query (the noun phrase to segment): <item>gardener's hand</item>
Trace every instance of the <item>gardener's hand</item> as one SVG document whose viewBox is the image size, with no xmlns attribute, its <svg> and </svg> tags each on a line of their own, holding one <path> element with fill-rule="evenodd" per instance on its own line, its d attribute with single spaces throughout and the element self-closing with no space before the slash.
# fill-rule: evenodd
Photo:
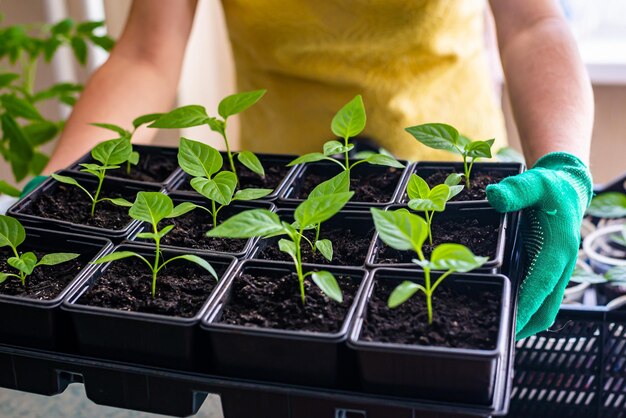
<svg viewBox="0 0 626 418">
<path fill-rule="evenodd" d="M 561 303 L 564 291 L 573 271 L 578 254 L 580 239 L 580 228 L 583 216 L 592 196 L 592 180 L 588 169 L 582 161 L 570 154 L 557 152 L 548 154 L 538 160 L 533 168 L 519 175 L 505 179 L 498 184 L 488 186 L 486 191 L 489 202 L 498 212 L 510 212 L 524 209 L 522 221 L 522 237 L 526 252 L 526 276 L 521 284 L 517 317 L 516 338 L 521 339 L 546 329 L 553 324 Z"/>
</svg>

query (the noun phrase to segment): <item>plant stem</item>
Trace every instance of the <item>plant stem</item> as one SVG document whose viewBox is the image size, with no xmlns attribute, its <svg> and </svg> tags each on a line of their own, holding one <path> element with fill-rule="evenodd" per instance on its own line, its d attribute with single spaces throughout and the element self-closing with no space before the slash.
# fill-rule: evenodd
<svg viewBox="0 0 626 418">
<path fill-rule="evenodd" d="M 344 151 L 345 157 L 345 166 L 348 171 L 350 169 L 349 158 L 349 151 L 345 150 L 347 151 Z M 344 145 L 347 149 L 348 145 L 348 137 L 345 137 L 344 140 Z"/>
<path fill-rule="evenodd" d="M 318 223 L 316 226 L 316 233 L 313 247 L 312 249 L 314 254 L 316 251 L 315 243 L 319 240 L 320 231 L 321 227 L 321 223 Z"/>
<path fill-rule="evenodd" d="M 157 225 L 153 223 L 153 230 L 155 234 L 156 238 L 155 239 L 155 244 L 156 250 L 155 255 L 155 259 L 152 271 L 152 286 L 151 288 L 152 298 L 154 298 L 156 293 L 156 284 L 160 253 L 160 238 L 156 234 L 158 234 Z"/>
<path fill-rule="evenodd" d="M 430 270 L 429 268 L 424 268 L 424 273 L 426 292 L 427 311 L 428 319 L 428 324 L 431 325 L 433 320 L 432 299 L 431 283 Z"/>
<path fill-rule="evenodd" d="M 428 212 L 430 211 L 425 211 L 425 216 L 427 221 L 428 229 L 428 234 L 429 242 L 431 246 L 433 245 L 432 230 L 431 224 L 434 213 L 434 211 Z"/>
<path fill-rule="evenodd" d="M 465 174 L 466 186 L 468 190 L 471 188 L 470 177 L 470 172 L 471 168 L 468 168 L 467 161 L 467 156 L 465 155 L 463 155 L 464 172 Z"/>
<path fill-rule="evenodd" d="M 92 218 L 95 214 L 95 210 L 96 204 L 98 202 L 98 198 L 100 193 L 104 178 L 104 172 L 102 172 L 98 177 L 99 181 L 97 189 L 95 194 L 92 200 L 92 205 L 91 214 Z"/>
<path fill-rule="evenodd" d="M 238 178 L 232 154 L 230 148 L 225 129 L 225 127 L 224 126 L 223 136 L 229 161 L 231 170 L 235 175 L 237 180 L 237 184 L 239 184 L 239 178 Z"/>
<path fill-rule="evenodd" d="M 304 278 L 302 268 L 301 254 L 301 250 L 300 246 L 303 230 L 301 229 L 298 235 L 296 240 L 294 241 L 296 249 L 296 269 L 298 277 L 301 296 L 301 300 L 303 305 L 305 304 L 305 299 Z"/>
<path fill-rule="evenodd" d="M 213 223 L 213 228 L 216 228 L 217 226 L 217 213 L 215 201 L 211 200 L 212 209 L 211 213 L 212 217 Z"/>
<path fill-rule="evenodd" d="M 36 58 L 30 57 L 22 60 L 23 72 L 23 87 L 29 95 L 32 95 L 34 89 L 34 85 L 36 70 Z"/>
</svg>

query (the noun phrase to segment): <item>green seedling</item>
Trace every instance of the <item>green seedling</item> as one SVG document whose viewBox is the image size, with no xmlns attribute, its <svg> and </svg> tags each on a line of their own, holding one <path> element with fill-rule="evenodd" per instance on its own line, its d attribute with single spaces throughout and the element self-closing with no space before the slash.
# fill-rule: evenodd
<svg viewBox="0 0 626 418">
<path fill-rule="evenodd" d="M 250 151 L 232 152 L 231 151 L 226 132 L 227 126 L 227 121 L 229 117 L 242 112 L 250 107 L 260 100 L 266 92 L 266 90 L 253 91 L 238 93 L 225 98 L 218 104 L 218 114 L 222 118 L 210 117 L 204 107 L 197 105 L 191 105 L 185 106 L 175 109 L 168 113 L 164 114 L 151 124 L 149 127 L 154 128 L 179 129 L 203 125 L 208 125 L 211 130 L 220 134 L 223 138 L 231 170 L 239 184 L 239 182 L 234 162 L 235 155 L 239 162 L 253 172 L 263 177 L 265 173 L 264 169 L 260 161 L 256 155 Z"/>
<path fill-rule="evenodd" d="M 92 158 L 101 164 L 91 163 L 83 163 L 79 165 L 83 167 L 80 171 L 94 175 L 98 180 L 98 184 L 95 192 L 93 195 L 74 178 L 62 175 L 54 174 L 50 174 L 54 179 L 62 183 L 73 185 L 81 189 L 89 198 L 92 202 L 91 215 L 94 216 L 97 202 L 106 201 L 110 201 L 115 204 L 119 204 L 124 199 L 101 198 L 100 194 L 107 170 L 120 168 L 120 164 L 127 162 L 132 156 L 132 147 L 129 141 L 125 138 L 118 138 L 102 142 L 94 147 L 91 152 Z"/>
<path fill-rule="evenodd" d="M 473 165 L 479 158 L 492 158 L 491 149 L 495 140 L 491 139 L 483 141 L 473 141 L 462 135 L 453 127 L 449 125 L 440 123 L 431 123 L 411 127 L 404 129 L 409 133 L 417 140 L 421 143 L 431 148 L 444 150 L 461 155 L 463 160 L 464 171 L 466 186 L 469 190 L 471 187 L 470 178 Z"/>
<path fill-rule="evenodd" d="M 311 271 L 304 273 L 302 264 L 301 245 L 303 241 L 307 241 L 309 245 L 313 246 L 317 244 L 309 241 L 304 235 L 305 230 L 312 228 L 316 225 L 324 222 L 339 212 L 352 196 L 354 192 L 345 192 L 315 197 L 310 197 L 299 205 L 294 212 L 295 222 L 289 223 L 281 220 L 277 214 L 265 209 L 254 209 L 239 213 L 207 233 L 209 237 L 243 238 L 261 237 L 265 238 L 286 235 L 287 237 L 279 240 L 279 250 L 286 253 L 293 259 L 299 283 L 301 300 L 305 304 L 305 296 L 304 281 L 309 276 L 325 295 L 334 300 L 341 303 L 343 299 L 341 290 L 334 276 L 329 271 Z M 329 242 L 317 247 L 327 259 L 332 259 L 332 243 Z"/>
<path fill-rule="evenodd" d="M 411 213 L 405 209 L 400 209 L 393 211 L 385 211 L 371 208 L 375 226 L 381 240 L 394 249 L 405 251 L 412 250 L 417 254 L 418 259 L 411 260 L 421 267 L 424 273 L 424 285 L 414 283 L 410 281 L 404 281 L 393 290 L 388 299 L 388 307 L 394 308 L 402 304 L 420 290 L 426 295 L 428 323 L 432 324 L 433 316 L 432 297 L 438 286 L 451 274 L 455 272 L 467 272 L 478 268 L 488 261 L 487 257 L 476 256 L 464 245 L 448 243 L 439 245 L 433 251 L 429 261 L 424 256 L 422 248 L 426 238 L 428 226 L 426 221 L 419 216 Z M 431 271 L 441 271 L 443 272 L 432 284 Z"/>
<path fill-rule="evenodd" d="M 587 271 L 577 266 L 569 280 L 575 283 L 588 283 L 592 285 L 603 284 L 608 284 L 614 286 L 626 286 L 626 266 L 616 266 L 609 269 L 603 274 L 598 274 L 592 271 Z"/>
<path fill-rule="evenodd" d="M 585 214 L 600 218 L 621 218 L 626 217 L 626 194 L 615 192 L 606 192 L 597 195 L 593 198 Z"/>
<path fill-rule="evenodd" d="M 220 171 L 223 164 L 223 159 L 220 153 L 208 145 L 197 141 L 181 138 L 179 147 L 178 160 L 180 167 L 192 177 L 190 183 L 192 188 L 211 202 L 211 207 L 207 208 L 200 205 L 194 205 L 195 208 L 204 210 L 212 216 L 214 228 L 217 224 L 217 217 L 220 210 L 235 201 L 247 201 L 261 198 L 271 193 L 273 189 L 260 189 L 250 188 L 236 191 L 237 181 L 235 174 L 229 171 Z"/>
<path fill-rule="evenodd" d="M 425 180 L 415 174 L 411 175 L 407 188 L 407 194 L 409 198 L 408 206 L 413 210 L 418 211 L 423 211 L 425 216 L 428 227 L 428 235 L 430 246 L 433 242 L 432 235 L 432 221 L 435 212 L 443 212 L 448 201 L 461 192 L 464 186 L 459 184 L 462 176 L 456 173 L 453 173 L 448 176 L 443 184 L 438 185 L 431 189 Z"/>
<path fill-rule="evenodd" d="M 39 261 L 33 252 L 19 253 L 18 248 L 24 241 L 26 236 L 24 228 L 18 220 L 4 215 L 0 215 L 0 247 L 10 247 L 14 255 L 7 260 L 7 264 L 17 270 L 17 274 L 13 273 L 0 272 L 0 283 L 2 283 L 12 276 L 20 279 L 22 286 L 26 286 L 26 278 L 31 275 L 36 267 L 44 265 L 51 266 L 63 263 L 79 257 L 79 254 L 73 253 L 58 253 L 46 254 Z"/>
<path fill-rule="evenodd" d="M 176 260 L 186 260 L 194 263 L 205 269 L 217 280 L 217 274 L 211 265 L 205 260 L 195 255 L 186 254 L 173 257 L 167 260 L 161 259 L 160 243 L 162 238 L 170 232 L 175 226 L 169 224 L 160 230 L 158 228 L 160 222 L 165 219 L 176 218 L 194 209 L 193 205 L 186 202 L 175 206 L 170 197 L 158 192 L 138 192 L 134 203 L 120 201 L 121 205 L 129 207 L 129 216 L 137 220 L 149 223 L 152 227 L 152 232 L 143 232 L 138 234 L 137 238 L 154 240 L 155 246 L 154 259 L 152 263 L 142 255 L 131 251 L 118 251 L 100 258 L 92 263 L 101 264 L 131 257 L 137 257 L 146 263 L 152 273 L 151 295 L 154 299 L 156 292 L 156 285 L 158 273 L 168 264 Z"/>
<path fill-rule="evenodd" d="M 358 95 L 340 109 L 333 118 L 331 124 L 331 130 L 335 135 L 343 140 L 343 143 L 336 140 L 329 141 L 324 144 L 322 153 L 316 152 L 303 155 L 290 162 L 288 166 L 326 160 L 331 161 L 339 165 L 343 171 L 348 172 L 348 179 L 352 168 L 363 163 L 401 168 L 405 167 L 387 152 L 375 153 L 370 151 L 357 154 L 357 160 L 351 163 L 349 157 L 349 152 L 354 148 L 354 144 L 349 142 L 350 138 L 356 137 L 364 130 L 366 123 L 366 115 L 362 97 Z M 339 159 L 331 157 L 337 154 L 343 154 L 343 162 Z"/>
</svg>

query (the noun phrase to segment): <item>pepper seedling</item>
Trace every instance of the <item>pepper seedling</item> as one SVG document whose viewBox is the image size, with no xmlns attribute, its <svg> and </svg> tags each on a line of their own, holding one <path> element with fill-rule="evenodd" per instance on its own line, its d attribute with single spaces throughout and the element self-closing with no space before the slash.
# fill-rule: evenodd
<svg viewBox="0 0 626 418">
<path fill-rule="evenodd" d="M 304 231 L 324 222 L 336 214 L 350 199 L 354 192 L 345 192 L 315 197 L 310 197 L 299 205 L 294 212 L 294 223 L 289 223 L 281 220 L 277 214 L 265 209 L 254 209 L 236 214 L 206 234 L 210 237 L 243 238 L 261 237 L 265 238 L 286 235 L 287 237 L 279 240 L 279 249 L 292 257 L 299 282 L 301 301 L 305 304 L 305 296 L 304 281 L 309 276 L 325 295 L 334 300 L 341 303 L 343 299 L 341 290 L 334 276 L 329 271 L 311 271 L 304 273 L 302 264 L 301 245 L 303 240 L 314 246 L 304 235 Z"/>
<path fill-rule="evenodd" d="M 76 253 L 58 253 L 46 254 L 39 261 L 33 252 L 19 253 L 18 248 L 24 241 L 26 237 L 25 229 L 18 220 L 4 215 L 0 215 L 0 247 L 10 247 L 14 256 L 7 258 L 7 264 L 17 270 L 17 274 L 14 273 L 0 272 L 0 283 L 2 283 L 11 277 L 19 278 L 25 288 L 27 277 L 31 275 L 36 267 L 44 265 L 52 266 L 67 262 L 80 256 Z"/>
<path fill-rule="evenodd" d="M 615 192 L 607 192 L 596 195 L 592 200 L 585 214 L 600 218 L 621 218 L 626 217 L 626 194 Z"/>
<path fill-rule="evenodd" d="M 431 189 L 425 180 L 416 174 L 411 175 L 407 188 L 407 194 L 409 198 L 408 206 L 413 210 L 418 211 L 423 211 L 428 227 L 428 234 L 429 242 L 432 246 L 433 241 L 432 236 L 432 221 L 435 212 L 443 212 L 448 201 L 461 192 L 464 186 L 459 184 L 461 180 L 461 175 L 456 173 L 452 173 L 446 179 L 444 183 L 436 186 Z"/>
<path fill-rule="evenodd" d="M 217 224 L 217 215 L 221 209 L 228 206 L 233 201 L 246 201 L 258 199 L 272 193 L 273 189 L 260 189 L 250 188 L 236 191 L 237 181 L 235 174 L 229 171 L 220 171 L 223 164 L 223 158 L 218 151 L 206 144 L 181 137 L 178 155 L 178 163 L 183 170 L 192 177 L 190 184 L 192 188 L 211 202 L 211 209 L 190 203 L 196 208 L 204 210 L 212 216 L 214 228 Z"/>
<path fill-rule="evenodd" d="M 118 251 L 97 259 L 93 264 L 101 264 L 131 257 L 137 257 L 147 264 L 152 274 L 151 294 L 154 299 L 156 292 L 156 285 L 158 273 L 168 264 L 176 260 L 186 260 L 194 263 L 205 269 L 217 280 L 217 274 L 211 265 L 205 260 L 195 255 L 187 254 L 181 255 L 165 260 L 161 260 L 160 240 L 173 229 L 175 225 L 168 225 L 159 230 L 158 225 L 162 220 L 178 217 L 194 209 L 193 205 L 187 202 L 174 206 L 171 198 L 159 192 L 138 192 L 134 203 L 120 201 L 121 205 L 129 207 L 129 216 L 136 220 L 150 223 L 152 227 L 152 232 L 143 232 L 138 234 L 137 238 L 154 240 L 155 246 L 155 255 L 152 263 L 145 257 L 132 251 Z"/>
<path fill-rule="evenodd" d="M 424 286 L 410 281 L 404 281 L 393 290 L 388 299 L 388 307 L 394 308 L 402 304 L 420 290 L 426 295 L 428 323 L 432 324 L 433 316 L 432 297 L 438 286 L 451 274 L 455 272 L 467 272 L 482 266 L 488 259 L 487 257 L 475 256 L 466 246 L 451 243 L 441 244 L 434 249 L 429 260 L 424 257 L 422 248 L 427 236 L 427 222 L 421 217 L 411 213 L 405 209 L 400 209 L 393 211 L 386 211 L 370 208 L 376 229 L 382 241 L 391 247 L 398 250 L 413 250 L 419 258 L 412 261 L 421 267 L 424 273 Z M 436 270 L 444 272 L 432 283 L 431 273 Z"/>
<path fill-rule="evenodd" d="M 131 157 L 132 151 L 132 147 L 129 141 L 125 138 L 118 138 L 102 142 L 94 147 L 91 152 L 92 158 L 101 163 L 83 163 L 79 165 L 83 167 L 80 171 L 94 175 L 98 180 L 98 184 L 95 192 L 93 195 L 74 178 L 67 176 L 55 174 L 50 174 L 54 179 L 62 183 L 76 186 L 84 192 L 92 202 L 91 215 L 93 217 L 95 213 L 96 204 L 102 201 L 110 201 L 115 204 L 123 203 L 124 199 L 106 198 L 101 198 L 100 194 L 107 170 L 120 168 L 120 164 L 127 162 Z"/>
<path fill-rule="evenodd" d="M 430 148 L 443 150 L 462 155 L 463 161 L 464 171 L 466 186 L 469 190 L 471 187 L 470 177 L 473 165 L 478 158 L 492 158 L 491 149 L 495 139 L 491 139 L 483 141 L 473 141 L 462 135 L 453 127 L 449 125 L 441 123 L 429 123 L 406 128 L 405 130 L 413 136 L 416 140 Z"/>
<path fill-rule="evenodd" d="M 336 140 L 329 141 L 324 144 L 322 153 L 316 152 L 303 155 L 290 162 L 288 166 L 325 160 L 331 161 L 339 165 L 343 171 L 348 172 L 348 178 L 351 169 L 360 164 L 365 163 L 376 165 L 388 166 L 398 168 L 404 168 L 404 166 L 387 152 L 375 153 L 370 151 L 358 154 L 356 161 L 350 163 L 349 152 L 354 148 L 354 144 L 349 142 L 350 138 L 356 137 L 364 130 L 366 123 L 366 114 L 361 94 L 357 96 L 341 108 L 332 119 L 331 126 L 331 131 L 338 137 L 343 138 L 343 143 Z M 343 162 L 339 159 L 331 157 L 337 154 L 343 154 Z"/>
<path fill-rule="evenodd" d="M 579 267 L 575 268 L 569 281 L 576 283 L 588 283 L 592 285 L 601 284 L 609 284 L 615 286 L 626 286 L 626 266 L 616 266 L 609 269 L 603 274 L 598 274 L 592 271 L 587 271 Z"/>
<path fill-rule="evenodd" d="M 203 125 L 208 125 L 211 130 L 220 134 L 223 138 L 230 166 L 230 169 L 235 176 L 238 185 L 239 181 L 234 162 L 234 156 L 236 156 L 239 162 L 253 172 L 263 177 L 265 176 L 265 171 L 260 161 L 256 155 L 249 151 L 232 152 L 228 140 L 226 132 L 227 125 L 227 121 L 229 117 L 242 112 L 250 107 L 260 100 L 266 92 L 266 90 L 259 90 L 239 93 L 228 96 L 221 101 L 218 106 L 218 114 L 222 118 L 210 117 L 204 107 L 197 105 L 191 105 L 180 107 L 162 115 L 148 127 L 153 128 L 179 129 Z"/>
</svg>

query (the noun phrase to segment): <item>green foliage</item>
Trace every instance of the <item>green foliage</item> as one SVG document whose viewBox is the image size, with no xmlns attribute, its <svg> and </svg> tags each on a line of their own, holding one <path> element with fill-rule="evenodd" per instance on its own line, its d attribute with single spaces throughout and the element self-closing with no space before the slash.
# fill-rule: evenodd
<svg viewBox="0 0 626 418">
<path fill-rule="evenodd" d="M 463 159 L 465 180 L 467 189 L 471 188 L 470 178 L 473 165 L 478 158 L 492 158 L 491 149 L 495 140 L 491 139 L 484 141 L 473 141 L 462 135 L 453 127 L 449 125 L 440 123 L 431 123 L 411 127 L 404 129 L 409 133 L 417 140 L 421 143 L 431 148 L 443 150 L 461 155 Z"/>
<path fill-rule="evenodd" d="M 413 250 L 419 258 L 412 260 L 424 270 L 424 285 L 414 283 L 410 281 L 404 281 L 393 290 L 388 300 L 388 307 L 394 308 L 402 304 L 420 290 L 426 295 L 428 322 L 432 324 L 433 315 L 432 296 L 439 285 L 451 274 L 455 272 L 467 272 L 480 267 L 487 261 L 487 257 L 476 256 L 465 246 L 452 243 L 441 244 L 434 249 L 429 260 L 424 257 L 422 248 L 428 234 L 428 224 L 424 219 L 404 209 L 392 211 L 385 211 L 371 208 L 375 226 L 381 240 L 391 247 L 398 250 Z M 432 284 L 431 276 L 432 271 L 443 271 Z"/>
<path fill-rule="evenodd" d="M 618 192 L 606 192 L 594 196 L 586 212 L 587 215 L 602 218 L 621 218 L 626 217 L 626 195 Z"/>
<path fill-rule="evenodd" d="M 0 283 L 2 283 L 12 276 L 20 279 L 22 286 L 26 286 L 26 278 L 31 275 L 36 267 L 43 265 L 51 266 L 60 264 L 71 260 L 77 258 L 80 254 L 72 253 L 58 253 L 46 254 L 39 261 L 33 252 L 19 253 L 18 248 L 24 241 L 26 237 L 25 230 L 18 220 L 4 215 L 0 215 L 0 247 L 10 247 L 14 256 L 7 258 L 7 264 L 17 270 L 18 273 L 0 272 Z"/>
<path fill-rule="evenodd" d="M 585 270 L 577 266 L 569 280 L 575 283 L 588 283 L 593 285 L 600 284 L 608 284 L 614 286 L 626 286 L 626 266 L 616 266 L 609 269 L 603 274 L 598 274 L 592 271 Z"/>
<path fill-rule="evenodd" d="M 151 291 L 152 297 L 156 296 L 156 285 L 158 273 L 168 264 L 176 260 L 186 260 L 194 263 L 205 269 L 217 280 L 217 274 L 212 266 L 205 260 L 195 255 L 181 255 L 165 260 L 161 260 L 160 242 L 163 237 L 173 229 L 173 225 L 168 225 L 159 230 L 159 224 L 162 220 L 175 218 L 193 210 L 194 206 L 186 202 L 175 207 L 170 197 L 158 192 L 138 192 L 134 203 L 126 202 L 126 206 L 130 206 L 129 215 L 134 219 L 149 223 L 153 231 L 138 234 L 138 238 L 155 240 L 155 255 L 152 263 L 142 255 L 131 251 L 119 251 L 100 258 L 93 263 L 100 264 L 131 257 L 137 257 L 146 263 L 152 273 L 152 284 Z"/>
</svg>

